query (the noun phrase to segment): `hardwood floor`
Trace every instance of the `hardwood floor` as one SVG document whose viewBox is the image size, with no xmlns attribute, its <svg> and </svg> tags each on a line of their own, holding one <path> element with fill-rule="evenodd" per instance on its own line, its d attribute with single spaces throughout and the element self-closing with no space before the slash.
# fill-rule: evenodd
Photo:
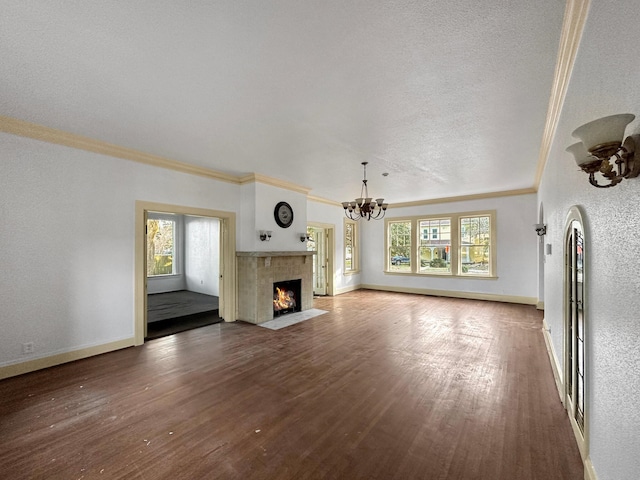
<svg viewBox="0 0 640 480">
<path fill-rule="evenodd" d="M 330 312 L 276 332 L 243 322 L 217 324 L 152 341 L 144 345 L 0 381 L 0 470 L 3 478 L 18 479 L 436 479 L 582 480 L 582 462 L 554 384 L 541 330 L 541 313 L 529 306 L 357 290 L 337 297 L 316 299 L 313 306 Z"/>
</svg>

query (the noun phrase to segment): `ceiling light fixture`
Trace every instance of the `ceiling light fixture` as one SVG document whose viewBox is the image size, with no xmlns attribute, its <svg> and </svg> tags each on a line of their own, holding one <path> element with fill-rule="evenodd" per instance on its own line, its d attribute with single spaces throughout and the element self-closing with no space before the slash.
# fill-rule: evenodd
<svg viewBox="0 0 640 480">
<path fill-rule="evenodd" d="M 589 184 L 599 188 L 608 188 L 616 185 L 624 179 L 637 177 L 640 172 L 640 160 L 636 162 L 634 156 L 636 144 L 640 145 L 640 135 L 630 135 L 623 141 L 626 126 L 636 117 L 632 114 L 618 114 L 594 120 L 576 129 L 572 135 L 582 141 L 570 146 L 566 150 L 574 155 L 576 163 L 584 172 L 589 174 Z M 599 172 L 609 183 L 600 185 L 595 176 Z"/>
<path fill-rule="evenodd" d="M 345 211 L 345 215 L 352 220 L 358 220 L 362 218 L 367 220 L 383 218 L 388 207 L 383 198 L 379 198 L 374 201 L 371 197 L 368 197 L 368 191 L 366 175 L 366 166 L 369 162 L 362 162 L 364 173 L 363 183 L 361 189 L 361 196 L 350 202 L 342 202 L 342 205 Z"/>
</svg>

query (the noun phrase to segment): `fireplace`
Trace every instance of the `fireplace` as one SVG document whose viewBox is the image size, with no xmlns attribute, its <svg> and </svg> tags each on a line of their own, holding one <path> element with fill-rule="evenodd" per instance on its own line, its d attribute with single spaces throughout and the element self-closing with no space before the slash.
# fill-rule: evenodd
<svg viewBox="0 0 640 480">
<path fill-rule="evenodd" d="M 274 317 L 289 313 L 301 311 L 301 279 L 291 280 L 278 282 L 274 282 L 273 287 L 273 313 Z"/>
<path fill-rule="evenodd" d="M 271 320 L 276 315 L 273 303 L 275 290 L 274 283 L 288 282 L 295 279 L 299 282 L 298 290 L 294 292 L 296 296 L 296 311 L 303 311 L 313 308 L 313 251 L 265 251 L 263 252 L 237 252 L 238 305 L 238 319 L 257 324 Z"/>
</svg>

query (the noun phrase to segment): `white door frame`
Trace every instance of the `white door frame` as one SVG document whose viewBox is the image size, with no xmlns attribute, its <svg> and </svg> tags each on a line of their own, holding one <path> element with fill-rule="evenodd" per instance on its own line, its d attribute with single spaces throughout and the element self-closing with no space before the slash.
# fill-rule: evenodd
<svg viewBox="0 0 640 480">
<path fill-rule="evenodd" d="M 325 262 L 326 262 L 325 276 L 326 280 L 326 294 L 329 296 L 334 296 L 334 283 L 335 270 L 334 266 L 335 262 L 335 225 L 326 223 L 314 222 L 308 222 L 309 227 L 321 228 L 325 230 L 326 240 Z"/>
<path fill-rule="evenodd" d="M 136 201 L 135 212 L 135 262 L 134 273 L 135 277 L 134 294 L 134 306 L 135 312 L 134 319 L 134 342 L 135 346 L 144 344 L 147 327 L 147 312 L 146 237 L 147 213 L 153 211 L 216 218 L 220 220 L 220 297 L 219 314 L 227 323 L 237 320 L 236 267 L 236 222 L 235 213 L 192 207 L 140 201 Z"/>
</svg>

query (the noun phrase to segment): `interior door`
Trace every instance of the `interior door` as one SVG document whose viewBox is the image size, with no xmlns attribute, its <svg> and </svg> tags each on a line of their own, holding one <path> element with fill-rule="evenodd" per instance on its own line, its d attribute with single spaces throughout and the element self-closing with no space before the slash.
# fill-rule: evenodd
<svg viewBox="0 0 640 480">
<path fill-rule="evenodd" d="M 324 228 L 317 227 L 313 227 L 313 238 L 314 240 L 316 253 L 313 257 L 313 287 L 314 295 L 327 295 L 327 281 L 326 277 L 327 273 L 327 235 Z"/>
</svg>

